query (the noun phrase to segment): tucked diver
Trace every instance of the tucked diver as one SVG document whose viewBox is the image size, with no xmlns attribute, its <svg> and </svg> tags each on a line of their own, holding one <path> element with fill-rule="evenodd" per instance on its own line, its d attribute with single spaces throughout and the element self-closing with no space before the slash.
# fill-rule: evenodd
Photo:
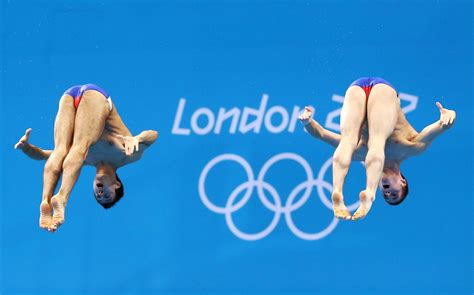
<svg viewBox="0 0 474 295">
<path fill-rule="evenodd" d="M 65 92 L 60 100 L 54 127 L 54 150 L 43 150 L 33 145 L 28 142 L 31 129 L 26 130 L 25 134 L 15 146 L 15 149 L 20 149 L 32 159 L 41 160 L 47 160 L 44 168 L 42 201 L 40 207 L 40 227 L 54 233 L 64 221 L 66 204 L 79 175 L 83 165 L 91 165 L 96 167 L 96 173 L 93 186 L 94 194 L 98 203 L 107 209 L 111 207 L 123 197 L 124 193 L 123 185 L 116 172 L 118 168 L 139 160 L 147 148 L 154 143 L 158 136 L 157 132 L 152 130 L 144 131 L 136 136 L 132 135 L 120 117 L 110 97 L 104 90 L 93 84 L 86 84 L 72 87 Z M 63 176 L 58 193 L 53 196 L 60 176 Z"/>
<path fill-rule="evenodd" d="M 408 182 L 400 171 L 401 162 L 410 157 L 415 156 L 425 151 L 432 141 L 453 125 L 456 117 L 455 111 L 444 109 L 440 102 L 435 103 L 440 112 L 440 119 L 425 128 L 419 133 L 410 125 L 400 107 L 400 100 L 396 91 L 391 84 L 380 78 L 361 78 L 352 83 L 346 92 L 340 116 L 341 135 L 325 129 L 312 118 L 313 110 L 307 106 L 300 118 L 308 132 L 313 136 L 335 147 L 333 158 L 333 190 L 332 195 L 334 214 L 337 218 L 357 220 L 365 217 L 369 211 L 375 198 L 378 185 L 386 202 L 391 205 L 398 205 L 405 199 L 408 193 Z M 344 182 L 351 161 L 365 161 L 366 171 L 366 189 L 359 193 L 360 205 L 357 211 L 352 216 L 344 204 L 343 189 Z"/>
</svg>

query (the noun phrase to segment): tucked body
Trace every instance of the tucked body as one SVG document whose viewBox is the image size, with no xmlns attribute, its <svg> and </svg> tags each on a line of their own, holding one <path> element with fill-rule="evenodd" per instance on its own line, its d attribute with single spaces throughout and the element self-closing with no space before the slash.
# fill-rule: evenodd
<svg viewBox="0 0 474 295">
<path fill-rule="evenodd" d="M 118 168 L 137 161 L 142 158 L 143 152 L 158 138 L 158 132 L 151 130 L 144 131 L 136 136 L 132 135 L 120 117 L 109 95 L 101 88 L 93 84 L 88 84 L 70 87 L 61 97 L 54 127 L 54 150 L 44 150 L 29 143 L 31 128 L 27 130 L 25 134 L 15 146 L 33 159 L 46 160 L 43 176 L 43 194 L 40 209 L 40 227 L 52 232 L 56 231 L 64 221 L 65 207 L 83 165 L 90 165 L 96 167 L 96 175 L 93 186 L 96 199 L 105 209 L 112 207 L 124 194 L 123 185 L 116 172 Z M 57 194 L 53 196 L 60 177 L 62 177 L 61 185 Z"/>
<path fill-rule="evenodd" d="M 332 196 L 335 217 L 355 220 L 365 217 L 369 211 L 374 200 L 377 186 L 379 187 L 385 200 L 391 205 L 398 205 L 403 201 L 408 193 L 408 182 L 400 171 L 400 163 L 410 157 L 415 156 L 425 151 L 435 138 L 451 127 L 454 123 L 456 115 L 454 111 L 446 109 L 438 102 L 436 104 L 440 112 L 440 119 L 424 128 L 421 132 L 417 132 L 407 120 L 400 106 L 400 100 L 396 91 L 391 84 L 380 78 L 372 78 L 368 77 L 355 80 L 347 90 L 341 112 L 341 134 L 335 133 L 324 128 L 312 118 L 313 110 L 307 106 L 300 118 L 308 132 L 313 136 L 331 145 L 336 148 L 333 157 L 333 191 Z M 366 168 L 366 189 L 359 193 L 360 206 L 353 216 L 344 204 L 343 189 L 344 182 L 351 161 L 364 161 Z"/>
</svg>

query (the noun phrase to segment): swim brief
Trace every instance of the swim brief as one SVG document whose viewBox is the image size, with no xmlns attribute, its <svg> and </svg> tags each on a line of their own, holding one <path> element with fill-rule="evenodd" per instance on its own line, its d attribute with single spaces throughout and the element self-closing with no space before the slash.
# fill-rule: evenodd
<svg viewBox="0 0 474 295">
<path fill-rule="evenodd" d="M 107 100 L 109 104 L 109 110 L 112 110 L 112 104 L 111 97 L 101 88 L 96 85 L 92 84 L 86 84 L 84 85 L 77 85 L 72 87 L 65 91 L 65 94 L 67 94 L 73 97 L 74 101 L 74 105 L 77 110 L 77 106 L 78 107 L 83 95 L 85 91 L 90 90 L 94 90 L 99 92 L 104 95 L 104 96 Z"/>
<path fill-rule="evenodd" d="M 389 86 L 394 89 L 395 89 L 390 83 L 385 80 L 381 78 L 375 77 L 365 77 L 358 79 L 351 84 L 350 86 L 358 86 L 360 87 L 365 91 L 366 95 L 366 99 L 368 99 L 370 93 L 372 88 L 376 85 L 379 84 L 385 84 Z M 397 94 L 398 96 L 398 91 Z"/>
</svg>

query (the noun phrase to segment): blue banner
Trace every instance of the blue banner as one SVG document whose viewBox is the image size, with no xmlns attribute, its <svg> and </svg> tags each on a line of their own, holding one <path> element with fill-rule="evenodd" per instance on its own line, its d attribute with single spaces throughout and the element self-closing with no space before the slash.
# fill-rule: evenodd
<svg viewBox="0 0 474 295">
<path fill-rule="evenodd" d="M 473 278 L 472 233 L 473 150 L 472 1 L 279 1 L 108 1 L 2 1 L 1 6 L 1 195 L 1 294 L 471 294 Z M 381 76 L 397 88 L 406 117 L 418 131 L 440 118 L 436 100 L 458 113 L 454 127 L 434 141 L 424 154 L 402 163 L 401 170 L 410 183 L 410 193 L 400 206 L 388 206 L 378 191 L 371 213 L 362 221 L 342 221 L 334 218 L 331 202 L 333 148 L 307 134 L 297 118 L 306 105 L 314 106 L 316 120 L 327 129 L 339 133 L 340 113 L 345 91 L 351 82 L 362 76 Z M 55 234 L 39 229 L 38 222 L 42 190 L 44 161 L 33 161 L 13 147 L 27 128 L 32 128 L 30 142 L 45 149 L 53 149 L 53 127 L 60 97 L 69 86 L 93 82 L 108 91 L 122 119 L 133 134 L 152 129 L 161 133 L 157 141 L 147 150 L 141 160 L 118 170 L 126 194 L 114 208 L 105 211 L 95 200 L 92 189 L 95 168 L 84 167 L 67 206 L 65 223 Z M 359 192 L 365 188 L 364 163 L 352 163 L 344 190 L 350 211 L 357 209 Z"/>
</svg>

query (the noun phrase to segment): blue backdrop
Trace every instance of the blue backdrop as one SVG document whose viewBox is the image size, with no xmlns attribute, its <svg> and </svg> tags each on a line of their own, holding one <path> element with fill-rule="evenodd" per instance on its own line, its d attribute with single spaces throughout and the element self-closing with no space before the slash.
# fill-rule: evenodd
<svg viewBox="0 0 474 295">
<path fill-rule="evenodd" d="M 472 195 L 472 1 L 136 1 L 5 1 L 1 1 L 1 232 L 1 294 L 377 294 L 468 294 L 473 292 Z M 459 114 L 455 127 L 437 140 L 426 153 L 403 163 L 402 170 L 410 183 L 410 195 L 400 207 L 387 206 L 379 194 L 368 219 L 357 222 L 335 222 L 327 198 L 330 194 L 332 148 L 306 134 L 294 115 L 308 103 L 316 108 L 315 118 L 329 129 L 338 130 L 340 102 L 347 86 L 356 78 L 367 75 L 384 77 L 399 89 L 408 118 L 418 130 L 438 119 L 437 99 Z M 139 162 L 119 170 L 127 194 L 114 208 L 106 211 L 95 202 L 92 192 L 93 168 L 84 168 L 67 207 L 66 223 L 55 235 L 40 230 L 37 225 L 42 186 L 42 162 L 33 161 L 12 148 L 27 127 L 33 127 L 31 142 L 45 148 L 53 148 L 53 124 L 60 96 L 71 84 L 96 83 L 110 93 L 125 123 L 135 134 L 145 129 L 158 129 L 160 137 Z M 345 190 L 347 201 L 353 205 L 366 182 L 362 165 L 353 163 Z"/>
</svg>

